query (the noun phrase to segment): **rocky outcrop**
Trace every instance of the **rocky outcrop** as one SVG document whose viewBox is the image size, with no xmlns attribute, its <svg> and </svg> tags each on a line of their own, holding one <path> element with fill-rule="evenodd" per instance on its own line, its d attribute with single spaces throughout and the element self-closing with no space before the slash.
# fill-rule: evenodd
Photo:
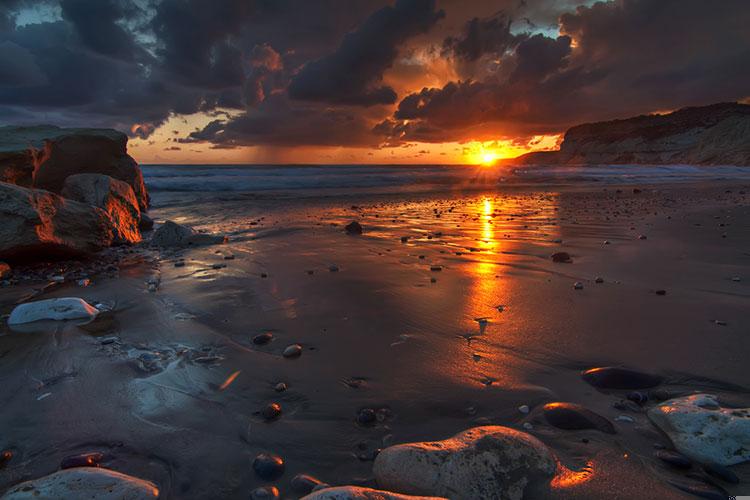
<svg viewBox="0 0 750 500">
<path fill-rule="evenodd" d="M 93 500 L 147 500 L 159 497 L 159 489 L 151 482 L 107 469 L 90 467 L 80 467 L 76 468 L 65 469 L 43 477 L 18 484 L 5 493 L 0 500 L 82 499 Z"/>
<path fill-rule="evenodd" d="M 470 429 L 444 441 L 401 444 L 384 449 L 376 458 L 373 469 L 378 485 L 388 490 L 406 494 L 445 497 L 455 500 L 490 498 L 519 500 L 523 498 L 526 487 L 532 483 L 547 484 L 557 471 L 557 461 L 548 448 L 533 436 L 510 428 L 498 426 L 487 426 Z"/>
<path fill-rule="evenodd" d="M 673 164 L 750 166 L 750 105 L 737 103 L 720 103 L 707 106 L 686 108 L 667 114 L 644 115 L 632 118 L 578 125 L 568 130 L 558 151 L 551 151 L 530 153 L 508 161 L 509 164 L 533 164 L 540 165 L 557 164 L 580 165 L 609 164 Z"/>
<path fill-rule="evenodd" d="M 76 174 L 69 177 L 65 180 L 61 195 L 66 198 L 84 203 L 103 209 L 111 217 L 115 243 L 135 244 L 142 240 L 139 228 L 141 216 L 138 202 L 130 185 L 106 175 L 100 174 Z"/>
<path fill-rule="evenodd" d="M 670 400 L 648 411 L 648 416 L 670 439 L 679 452 L 697 461 L 708 464 L 718 464 L 724 466 L 733 465 L 750 460 L 750 408 L 722 408 L 714 395 L 696 394 L 689 396 Z"/>
<path fill-rule="evenodd" d="M 113 238 L 111 217 L 101 209 L 72 200 L 67 200 L 56 194 L 42 190 L 34 190 L 6 183 L 0 183 L 0 259 L 11 260 L 26 260 L 41 256 L 45 258 L 83 255 L 95 252 L 111 245 Z"/>
<path fill-rule="evenodd" d="M 72 175 L 84 173 L 95 173 L 108 175 L 129 184 L 133 190 L 141 210 L 148 208 L 148 196 L 141 171 L 134 159 L 127 154 L 127 135 L 111 129 L 64 129 L 52 126 L 19 127 L 7 126 L 0 128 L 0 180 L 28 187 L 32 186 L 57 193 L 61 192 L 66 178 Z"/>
</svg>

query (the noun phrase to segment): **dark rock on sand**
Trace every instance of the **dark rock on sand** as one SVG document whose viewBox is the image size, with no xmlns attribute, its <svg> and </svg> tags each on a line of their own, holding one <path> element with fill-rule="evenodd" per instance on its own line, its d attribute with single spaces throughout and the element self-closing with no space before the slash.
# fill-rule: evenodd
<svg viewBox="0 0 750 500">
<path fill-rule="evenodd" d="M 626 397 L 629 401 L 631 401 L 639 405 L 643 405 L 647 402 L 649 398 L 647 393 L 636 391 L 632 391 L 627 394 Z"/>
<path fill-rule="evenodd" d="M 360 235 L 363 233 L 363 229 L 361 225 L 356 221 L 353 221 L 345 227 L 346 234 Z"/>
<path fill-rule="evenodd" d="M 364 425 L 373 425 L 377 420 L 377 415 L 374 409 L 366 408 L 360 410 L 357 415 L 356 419 L 359 424 Z"/>
<path fill-rule="evenodd" d="M 252 490 L 251 495 L 251 500 L 276 500 L 280 499 L 280 493 L 278 489 L 274 486 L 264 486 Z"/>
<path fill-rule="evenodd" d="M 268 421 L 276 419 L 281 415 L 282 411 L 280 404 L 274 402 L 269 404 L 261 411 L 261 415 L 262 415 L 264 419 Z"/>
<path fill-rule="evenodd" d="M 6 126 L 0 128 L 0 168 L 3 172 L 2 180 L 24 186 L 40 188 L 57 193 L 61 192 L 66 178 L 74 174 L 89 173 L 104 174 L 127 183 L 132 187 L 141 210 L 148 208 L 148 196 L 141 171 L 134 159 L 127 154 L 127 135 L 111 129 L 67 129 L 46 125 L 41 126 L 25 127 Z"/>
<path fill-rule="evenodd" d="M 150 241 L 151 245 L 164 248 L 181 248 L 191 246 L 198 246 L 225 243 L 227 238 L 221 235 L 216 235 L 196 232 L 193 228 L 170 221 L 165 221 L 154 233 Z"/>
<path fill-rule="evenodd" d="M 556 252 L 551 255 L 551 258 L 553 262 L 560 263 L 571 263 L 572 259 L 570 255 L 566 252 Z"/>
<path fill-rule="evenodd" d="M 111 245 L 113 239 L 112 222 L 108 214 L 101 209 L 82 203 L 64 199 L 56 194 L 45 191 L 29 189 L 5 183 L 0 183 L 0 258 L 11 260 L 27 260 L 39 255 L 49 258 L 88 255 Z"/>
<path fill-rule="evenodd" d="M 337 486 L 339 487 L 326 488 L 318 490 L 302 498 L 301 500 L 448 500 L 442 497 L 412 496 L 387 491 L 355 486 Z"/>
<path fill-rule="evenodd" d="M 62 190 L 63 197 L 91 205 L 103 209 L 111 217 L 114 236 L 114 243 L 133 244 L 142 241 L 139 226 L 141 218 L 141 213 L 137 199 L 130 185 L 106 175 L 100 174 L 75 174 L 66 178 Z"/>
<path fill-rule="evenodd" d="M 277 455 L 262 453 L 257 455 L 252 464 L 253 469 L 260 478 L 268 481 L 275 480 L 283 474 L 285 467 L 283 459 Z"/>
<path fill-rule="evenodd" d="M 65 469 L 77 467 L 99 467 L 99 466 L 105 456 L 99 452 L 92 452 L 88 453 L 80 454 L 65 457 L 61 462 L 60 467 L 61 469 Z"/>
<path fill-rule="evenodd" d="M 8 264 L 4 262 L 0 262 L 0 279 L 4 279 L 12 273 L 11 268 Z"/>
<path fill-rule="evenodd" d="M 253 337 L 252 342 L 257 345 L 263 345 L 267 344 L 273 339 L 273 335 L 269 332 L 265 332 L 257 335 Z"/>
<path fill-rule="evenodd" d="M 588 383 L 595 387 L 602 389 L 629 390 L 652 388 L 662 383 L 663 378 L 657 375 L 640 372 L 620 367 L 599 367 L 587 370 L 582 373 L 582 378 Z"/>
<path fill-rule="evenodd" d="M 655 456 L 662 461 L 674 467 L 681 469 L 688 469 L 692 467 L 692 463 L 690 459 L 679 453 L 675 451 L 667 450 L 659 450 L 655 452 Z"/>
<path fill-rule="evenodd" d="M 562 402 L 547 403 L 542 409 L 543 414 L 547 422 L 551 425 L 558 428 L 566 430 L 576 430 L 593 429 L 612 434 L 616 432 L 612 423 L 604 417 L 578 404 Z"/>
<path fill-rule="evenodd" d="M 13 452 L 10 450 L 5 450 L 1 452 L 0 453 L 0 469 L 4 468 L 12 459 L 13 457 Z"/>
<path fill-rule="evenodd" d="M 316 488 L 321 488 L 327 486 L 327 485 L 318 479 L 307 474 L 298 474 L 292 478 L 291 485 L 292 489 L 297 493 L 304 495 L 311 493 Z"/>
<path fill-rule="evenodd" d="M 293 344 L 286 347 L 283 352 L 283 356 L 286 358 L 296 358 L 300 356 L 302 352 L 302 346 L 298 344 Z"/>
</svg>

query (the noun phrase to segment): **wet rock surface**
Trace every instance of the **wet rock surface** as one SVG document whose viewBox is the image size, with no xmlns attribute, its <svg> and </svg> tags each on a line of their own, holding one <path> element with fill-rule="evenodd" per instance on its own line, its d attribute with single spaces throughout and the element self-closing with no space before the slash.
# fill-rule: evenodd
<svg viewBox="0 0 750 500">
<path fill-rule="evenodd" d="M 2 500 L 62 499 L 83 498 L 94 500 L 143 500 L 159 498 L 159 489 L 154 483 L 114 471 L 100 468 L 80 467 L 65 469 L 52 474 L 16 485 L 3 494 Z"/>
<path fill-rule="evenodd" d="M 303 500 L 446 500 L 441 497 L 412 496 L 368 488 L 352 486 L 340 486 L 338 487 L 328 488 L 317 491 L 303 497 Z"/>
<path fill-rule="evenodd" d="M 561 429 L 572 430 L 595 429 L 612 435 L 616 432 L 613 425 L 604 417 L 580 405 L 571 403 L 561 402 L 547 403 L 542 409 L 544 417 L 549 424 Z"/>
<path fill-rule="evenodd" d="M 226 242 L 226 238 L 223 236 L 197 232 L 197 231 L 190 227 L 178 224 L 172 221 L 166 221 L 155 230 L 149 243 L 153 246 L 165 248 L 181 248 L 195 246 L 218 244 Z"/>
<path fill-rule="evenodd" d="M 653 388 L 661 384 L 664 379 L 660 376 L 619 367 L 602 367 L 600 368 L 594 368 L 584 371 L 581 376 L 587 382 L 593 386 L 602 389 L 624 390 Z"/>
</svg>

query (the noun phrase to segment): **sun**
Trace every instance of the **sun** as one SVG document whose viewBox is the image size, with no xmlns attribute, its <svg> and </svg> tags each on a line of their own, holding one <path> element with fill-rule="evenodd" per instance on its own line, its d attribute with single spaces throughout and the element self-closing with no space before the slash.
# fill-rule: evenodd
<svg viewBox="0 0 750 500">
<path fill-rule="evenodd" d="M 485 166 L 489 166 L 493 164 L 498 158 L 498 155 L 494 152 L 490 151 L 486 151 L 481 154 L 481 163 Z"/>
</svg>

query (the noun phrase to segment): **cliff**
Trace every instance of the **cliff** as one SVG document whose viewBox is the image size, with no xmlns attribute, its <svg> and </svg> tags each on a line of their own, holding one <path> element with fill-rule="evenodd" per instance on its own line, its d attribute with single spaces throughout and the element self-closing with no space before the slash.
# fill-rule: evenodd
<svg viewBox="0 0 750 500">
<path fill-rule="evenodd" d="M 720 103 L 707 106 L 684 108 L 668 114 L 646 115 L 625 119 L 583 124 L 570 128 L 565 135 L 559 151 L 550 151 L 530 153 L 508 161 L 511 164 L 558 164 L 581 165 L 604 164 L 674 164 L 750 166 L 750 105 L 735 103 Z"/>
</svg>

